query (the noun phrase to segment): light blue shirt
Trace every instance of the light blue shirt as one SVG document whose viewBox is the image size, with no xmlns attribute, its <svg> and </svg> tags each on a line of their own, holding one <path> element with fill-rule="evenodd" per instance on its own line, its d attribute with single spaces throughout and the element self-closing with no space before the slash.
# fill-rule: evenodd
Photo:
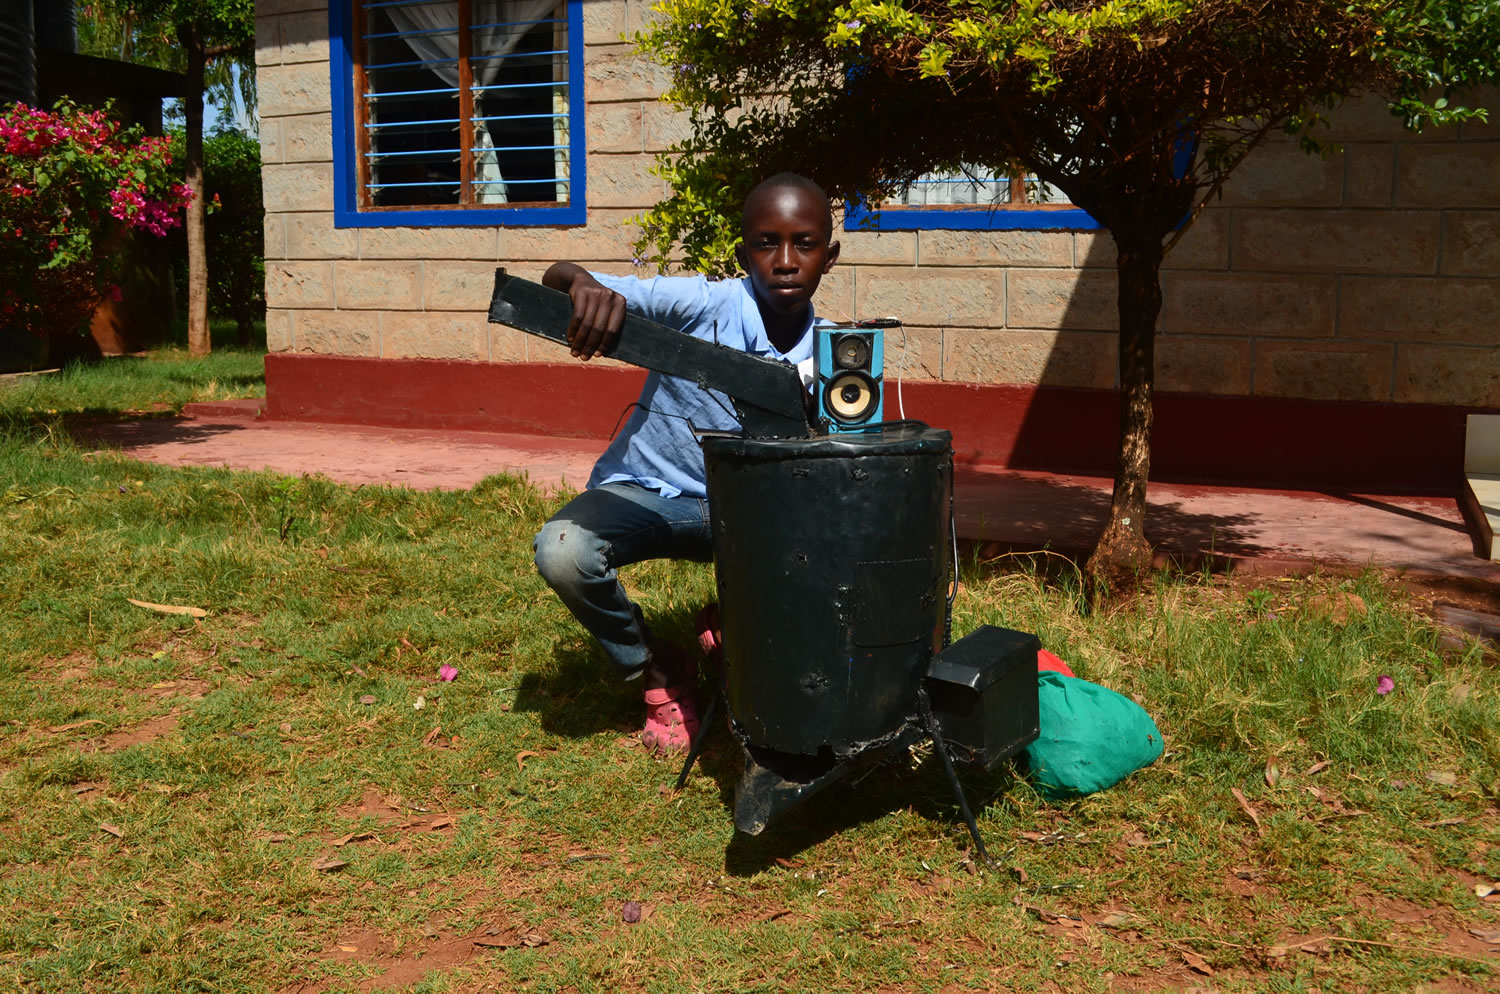
<svg viewBox="0 0 1500 994">
<path fill-rule="evenodd" d="M 666 496 L 706 497 L 706 474 L 702 451 L 693 431 L 740 431 L 728 397 L 716 390 L 704 390 L 687 380 L 651 371 L 626 425 L 595 464 L 586 488 L 628 480 Z M 783 354 L 769 340 L 748 279 L 711 281 L 702 276 L 641 278 L 590 273 L 598 282 L 624 296 L 629 312 L 696 337 L 759 356 L 799 363 L 812 357 L 812 314 L 793 348 Z"/>
</svg>

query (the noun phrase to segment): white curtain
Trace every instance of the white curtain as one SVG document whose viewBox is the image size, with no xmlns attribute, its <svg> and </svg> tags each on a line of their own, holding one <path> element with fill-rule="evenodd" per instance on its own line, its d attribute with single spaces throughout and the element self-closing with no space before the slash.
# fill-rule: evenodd
<svg viewBox="0 0 1500 994">
<path fill-rule="evenodd" d="M 398 31 L 440 32 L 407 37 L 402 40 L 424 61 L 448 60 L 427 67 L 446 84 L 457 88 L 459 81 L 458 3 L 454 0 L 384 8 Z M 506 22 L 544 20 L 560 8 L 559 0 L 472 0 L 473 25 L 471 52 L 476 56 L 502 56 L 514 49 L 526 31 L 526 26 L 508 27 Z M 490 204 L 509 202 L 492 136 L 484 121 L 474 122 L 476 202 Z M 472 62 L 474 85 L 488 85 L 496 76 L 503 62 L 497 57 Z M 566 119 L 560 119 L 566 136 Z"/>
</svg>

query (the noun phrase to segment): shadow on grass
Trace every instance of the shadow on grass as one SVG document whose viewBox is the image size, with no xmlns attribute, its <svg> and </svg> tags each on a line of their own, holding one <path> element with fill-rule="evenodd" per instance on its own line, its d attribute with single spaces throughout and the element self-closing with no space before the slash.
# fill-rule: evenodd
<svg viewBox="0 0 1500 994">
<path fill-rule="evenodd" d="M 972 842 L 951 787 L 936 755 L 929 755 L 913 769 L 904 750 L 891 759 L 858 770 L 780 815 L 758 836 L 736 832 L 725 852 L 725 872 L 738 877 L 752 876 L 844 832 L 880 820 L 897 811 L 908 810 L 927 821 L 943 826 L 959 849 L 972 849 Z M 1009 764 L 1004 764 L 995 773 L 958 773 L 971 809 L 977 812 L 1017 782 Z M 719 782 L 728 817 L 732 817 L 733 791 L 741 765 L 740 751 L 727 736 L 722 736 L 722 751 L 729 760 L 722 768 L 729 775 L 726 783 L 716 763 L 707 770 Z M 984 839 L 992 858 L 1002 850 L 998 839 Z"/>
<path fill-rule="evenodd" d="M 736 832 L 725 852 L 725 872 L 735 876 L 750 876 L 788 859 L 830 838 L 905 809 L 949 829 L 960 848 L 971 844 L 955 797 L 940 763 L 933 754 L 913 768 L 904 749 L 892 757 L 857 766 L 847 776 L 778 815 L 758 837 Z M 515 711 L 536 713 L 542 728 L 550 734 L 581 740 L 610 730 L 626 736 L 638 732 L 641 720 L 640 684 L 619 682 L 602 650 L 592 643 L 557 646 L 553 652 L 554 667 L 550 673 L 524 672 L 517 689 Z M 707 776 L 715 784 L 725 820 L 733 821 L 736 790 L 744 767 L 744 752 L 730 730 L 722 699 L 714 726 L 692 772 L 695 777 Z M 1016 782 L 1007 763 L 994 773 L 958 772 L 972 810 L 977 811 Z M 669 631 L 692 621 L 689 612 L 660 618 L 660 629 Z M 674 784 L 681 767 L 681 759 L 662 763 L 662 781 Z M 699 699 L 706 703 L 707 687 Z"/>
</svg>

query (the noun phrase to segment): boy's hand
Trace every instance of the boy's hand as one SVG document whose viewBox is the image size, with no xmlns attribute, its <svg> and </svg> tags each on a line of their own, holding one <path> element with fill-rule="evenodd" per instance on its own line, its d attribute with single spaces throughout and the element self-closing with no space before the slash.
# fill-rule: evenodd
<svg viewBox="0 0 1500 994">
<path fill-rule="evenodd" d="M 612 351 L 618 338 L 626 312 L 625 298 L 620 294 L 603 286 L 584 273 L 573 280 L 568 292 L 573 304 L 573 311 L 567 334 L 572 355 L 585 361 Z"/>
</svg>

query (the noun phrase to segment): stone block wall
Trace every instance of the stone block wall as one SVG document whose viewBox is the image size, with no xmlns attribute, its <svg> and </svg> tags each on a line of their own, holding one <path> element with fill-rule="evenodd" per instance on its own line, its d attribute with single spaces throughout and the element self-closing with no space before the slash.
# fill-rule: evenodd
<svg viewBox="0 0 1500 994">
<path fill-rule="evenodd" d="M 1254 152 L 1167 258 L 1158 344 L 1158 389 L 1213 394 L 1500 407 L 1500 132 L 1495 124 L 1409 134 L 1374 100 L 1360 98 L 1339 109 L 1331 135 L 1345 147 L 1327 159 L 1306 155 L 1292 142 L 1274 142 Z M 656 99 L 667 77 L 620 39 L 650 16 L 647 0 L 586 0 L 584 18 L 588 223 L 577 227 L 335 229 L 332 206 L 332 157 L 327 0 L 258 0 L 257 62 L 265 181 L 268 338 L 272 351 L 375 357 L 547 362 L 568 360 L 561 348 L 484 320 L 496 264 L 533 279 L 558 258 L 613 272 L 630 272 L 631 218 L 665 192 L 649 171 L 654 155 L 684 134 L 685 117 Z M 1108 233 L 1027 231 L 840 232 L 844 259 L 819 292 L 819 312 L 836 319 L 896 314 L 908 323 L 887 347 L 887 363 L 912 380 L 1111 388 L 1116 382 L 1114 252 Z"/>
</svg>

